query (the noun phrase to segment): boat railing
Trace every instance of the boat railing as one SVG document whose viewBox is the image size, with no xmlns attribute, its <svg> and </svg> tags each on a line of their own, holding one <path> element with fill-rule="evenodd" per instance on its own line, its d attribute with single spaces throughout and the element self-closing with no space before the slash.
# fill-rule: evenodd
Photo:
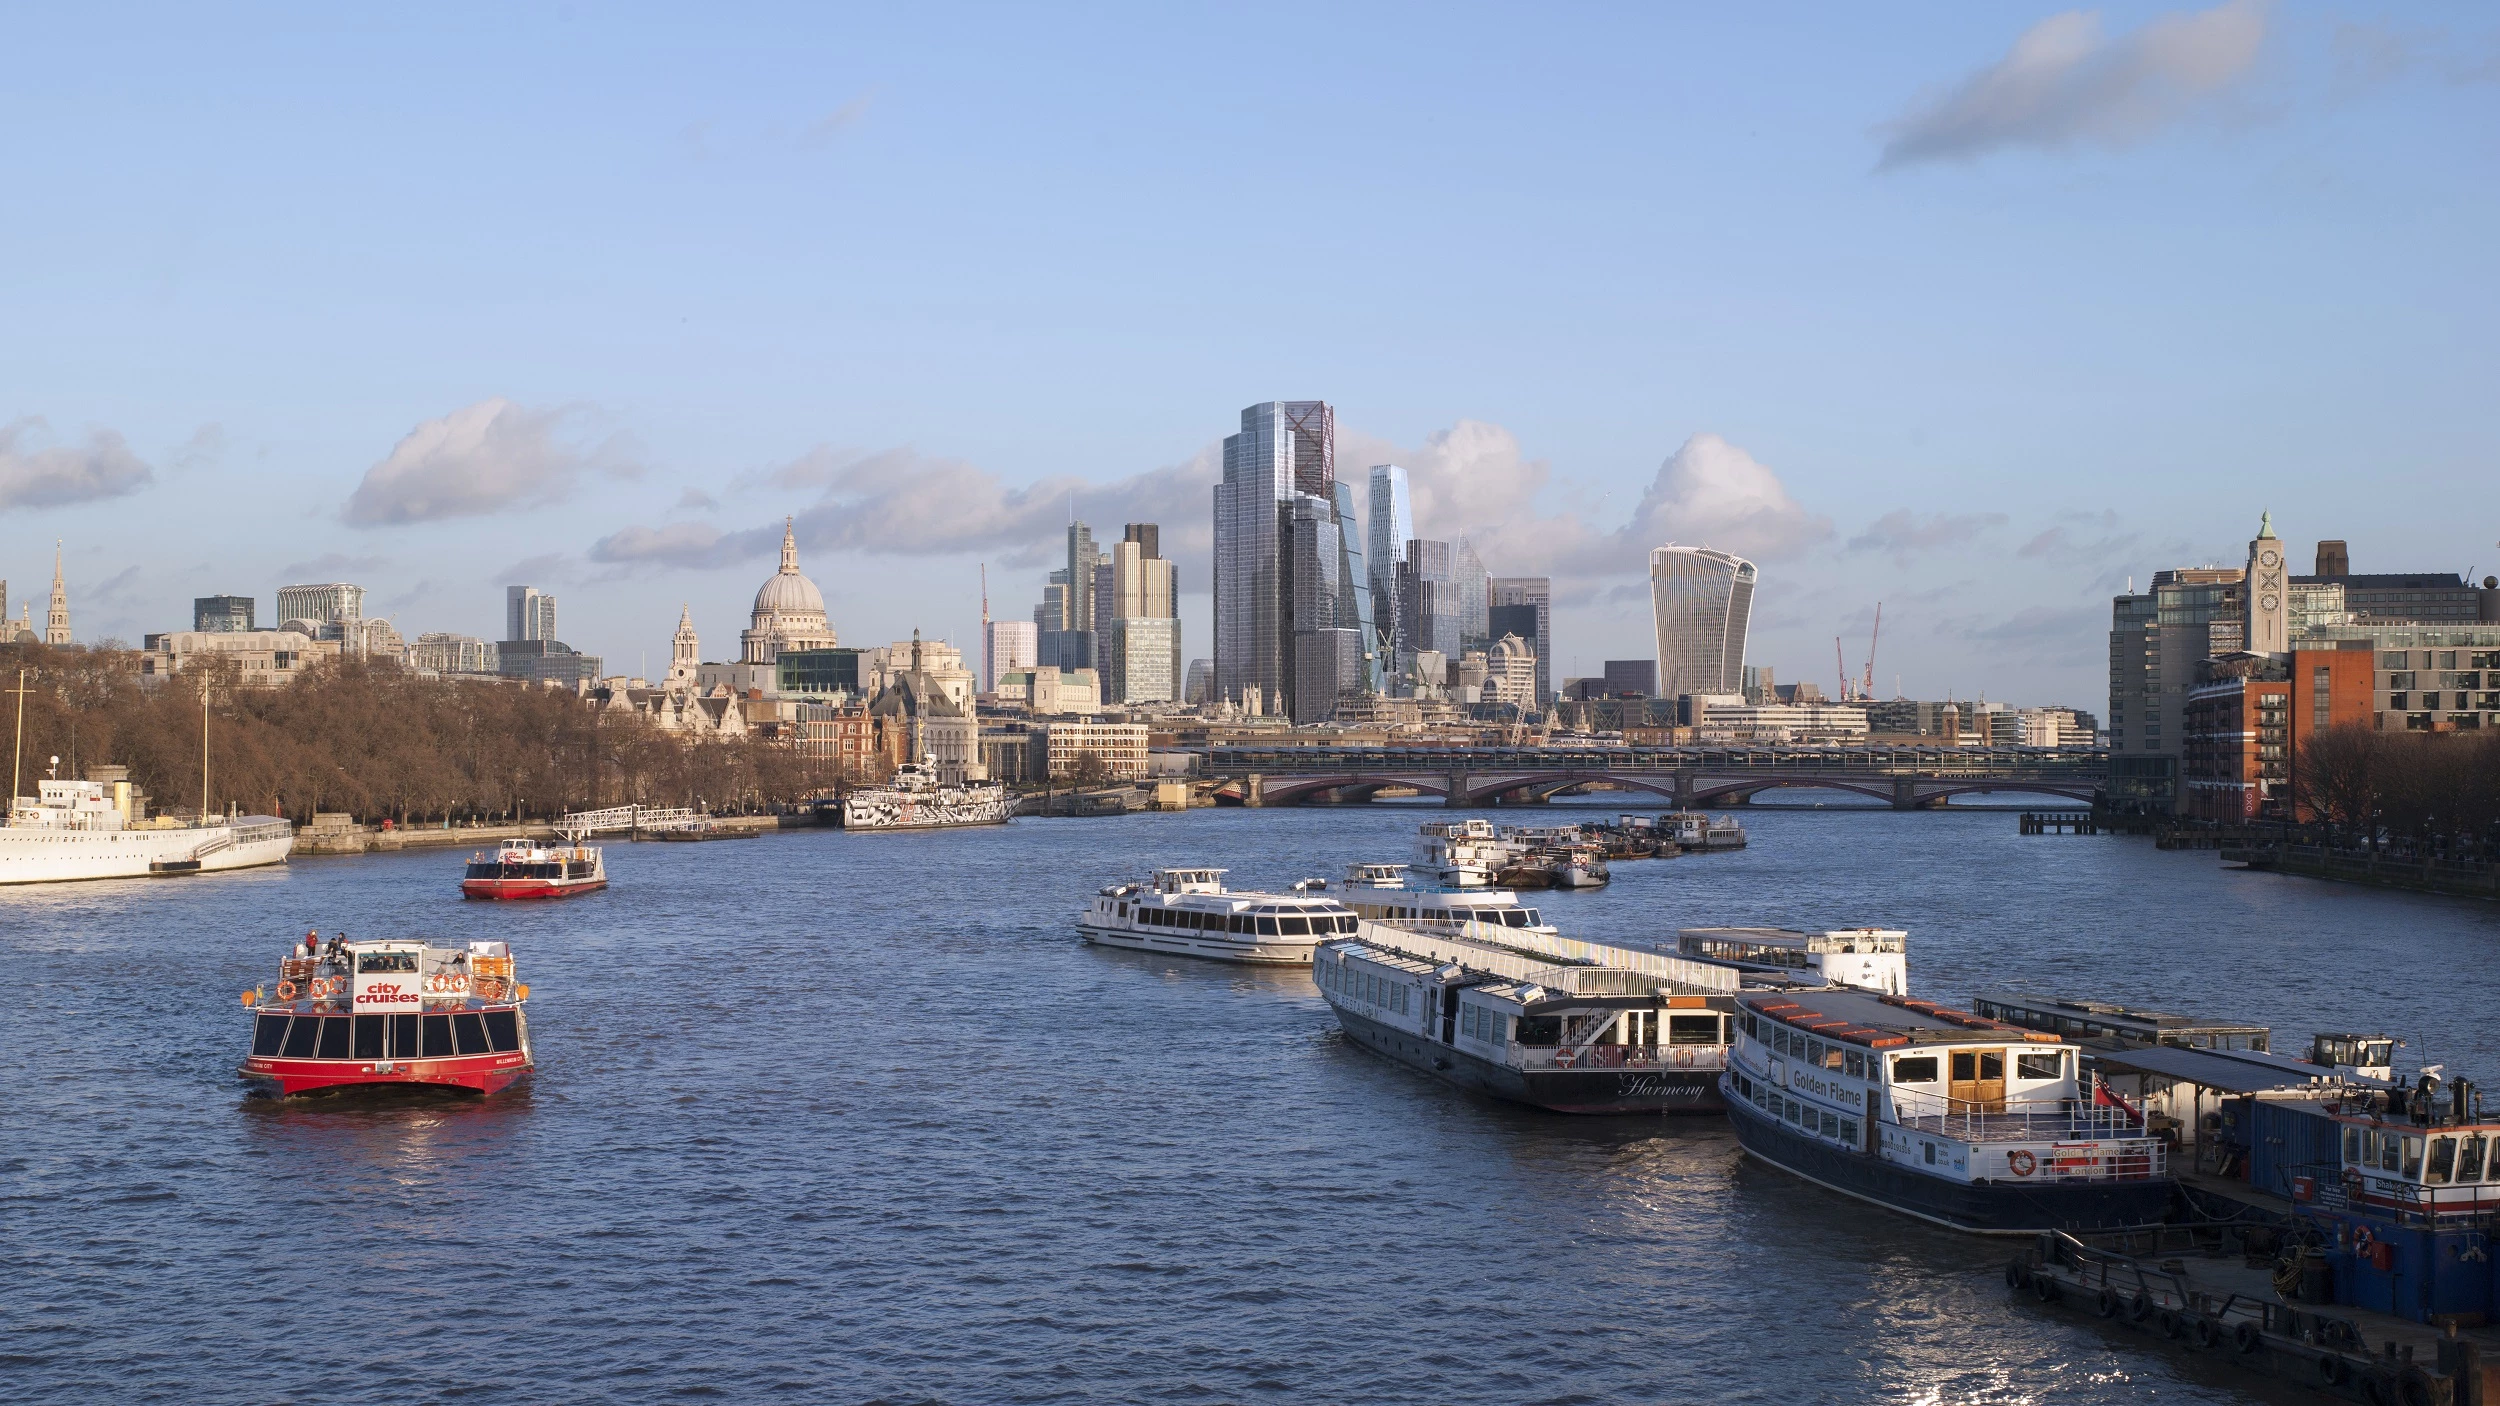
<svg viewBox="0 0 2500 1406">
<path fill-rule="evenodd" d="M 2010 1143 L 2140 1141 L 2161 1146 L 2132 1114 L 2123 1108 L 2095 1105 L 2087 1099 L 1977 1100 L 1930 1095 L 1896 1086 L 1889 1091 L 1896 1123 L 1904 1127 L 1973 1144 Z"/>
<path fill-rule="evenodd" d="M 1599 1044 L 1576 1050 L 1569 1047 L 1510 1046 L 1507 1061 L 1510 1068 L 1526 1071 L 1579 1071 L 1620 1069 L 1638 1071 L 1682 1070 L 1717 1071 L 1726 1067 L 1726 1047 Z"/>
</svg>

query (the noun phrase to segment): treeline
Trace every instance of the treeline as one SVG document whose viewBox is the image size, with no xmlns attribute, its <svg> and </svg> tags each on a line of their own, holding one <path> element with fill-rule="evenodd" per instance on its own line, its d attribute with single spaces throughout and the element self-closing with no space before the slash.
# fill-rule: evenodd
<svg viewBox="0 0 2500 1406">
<path fill-rule="evenodd" d="M 20 669 L 25 677 L 21 793 L 30 795 L 57 755 L 62 778 L 76 778 L 96 764 L 123 764 L 158 812 L 196 812 L 201 805 L 203 697 L 206 688 L 209 806 L 308 821 L 315 811 L 345 811 L 371 822 L 502 821 L 626 803 L 751 811 L 798 800 L 817 788 L 812 764 L 788 748 L 758 737 L 690 742 L 568 692 L 514 684 L 421 677 L 388 662 L 325 660 L 288 686 L 243 687 L 230 660 L 143 685 L 130 650 L 15 644 L 0 648 L 0 726 L 16 727 Z"/>
<path fill-rule="evenodd" d="M 2349 723 L 2309 736 L 2299 747 L 2292 774 L 2294 794 L 2303 812 L 2327 826 L 2340 843 L 2376 849 L 2393 844 L 2423 857 L 2486 858 L 2492 855 L 2500 814 L 2500 732 L 2381 732 L 2365 724 Z"/>
</svg>

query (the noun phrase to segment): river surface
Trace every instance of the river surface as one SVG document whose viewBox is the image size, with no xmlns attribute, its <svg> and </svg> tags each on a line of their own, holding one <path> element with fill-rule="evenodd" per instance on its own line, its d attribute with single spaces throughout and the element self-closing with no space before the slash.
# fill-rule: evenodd
<svg viewBox="0 0 2500 1406">
<path fill-rule="evenodd" d="M 1410 856 L 1421 807 L 1379 805 L 1019 822 L 1005 829 L 880 837 L 807 832 L 738 843 L 612 845 L 610 891 L 554 906 L 463 904 L 457 851 L 307 861 L 255 874 L 0 891 L 0 1400 L 12 1401 L 1653 1402 L 2240 1402 L 2264 1399 L 2231 1370 L 2009 1300 L 1997 1273 L 2007 1249 L 1883 1214 L 1748 1163 L 1717 1119 L 1568 1119 L 1485 1101 L 1348 1045 L 1306 977 L 1082 946 L 1070 924 L 1097 886 L 1165 864 L 1221 864 L 1245 887 Z M 2013 814 L 1761 809 L 1746 852 L 1617 865 L 1611 889 L 1537 900 L 1573 936 L 1669 938 L 1679 925 L 1893 925 L 1910 930 L 1913 993 L 1954 1000 L 2011 982 L 2271 1022 L 2288 1050 L 2314 1028 L 2383 1027 L 2456 1071 L 2496 1072 L 2492 983 L 2500 917 L 2491 906 L 2220 870 L 2211 853 L 2157 853 L 2142 839 L 2018 836 Z M 531 985 L 536 1078 L 497 1099 L 248 1099 L 233 1073 L 249 1034 L 236 1000 L 308 926 L 358 936 L 510 937 Z"/>
</svg>

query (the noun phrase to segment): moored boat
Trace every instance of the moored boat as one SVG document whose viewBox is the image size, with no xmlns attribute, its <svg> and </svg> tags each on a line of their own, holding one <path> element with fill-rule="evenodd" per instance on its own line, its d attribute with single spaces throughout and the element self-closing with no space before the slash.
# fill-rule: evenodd
<svg viewBox="0 0 2500 1406">
<path fill-rule="evenodd" d="M 335 937 L 324 947 L 310 935 L 282 960 L 275 984 L 243 993 L 243 1005 L 254 1016 L 250 1052 L 237 1073 L 284 1096 L 371 1085 L 417 1085 L 493 1093 L 511 1085 L 534 1066 L 523 1005 L 530 989 L 518 979 L 508 943 L 476 940 L 458 948 L 416 939 L 350 941 Z"/>
<path fill-rule="evenodd" d="M 851 789 L 841 799 L 838 816 L 842 829 L 860 831 L 946 828 L 1007 824 L 1012 816 L 1012 804 L 1004 788 L 994 783 L 948 783 L 941 780 L 936 758 L 928 757 L 919 762 L 903 762 L 885 785 Z"/>
<path fill-rule="evenodd" d="M 499 900 L 524 900 L 565 898 L 602 889 L 607 885 L 602 849 L 574 842 L 551 845 L 527 839 L 506 840 L 494 855 L 472 854 L 461 887 L 464 897 Z"/>
<path fill-rule="evenodd" d="M 2144 1225 L 2160 1220 L 2175 1193 L 2164 1147 L 2125 1106 L 2083 1090 L 2076 1046 L 2054 1034 L 2028 1030 L 1922 1001 L 1845 988 L 1741 995 L 1737 1000 L 1737 1034 L 1721 1089 L 1739 1142 L 1755 1159 L 1829 1189 L 1950 1228 L 1992 1235 Z"/>
<path fill-rule="evenodd" d="M 1690 958 L 1731 964 L 1754 984 L 1798 983 L 1850 986 L 1896 996 L 1907 996 L 1906 931 L 1869 927 L 1814 932 L 1762 927 L 1716 927 L 1679 930 L 1677 950 Z"/>
<path fill-rule="evenodd" d="M 1358 917 L 1343 904 L 1305 892 L 1267 893 L 1227 890 L 1222 883 L 1223 868 L 1169 868 L 1157 870 L 1148 883 L 1105 886 L 1078 922 L 1080 932 L 1091 943 L 1148 951 L 1262 965 L 1307 966 L 1318 943 L 1356 932 Z"/>
<path fill-rule="evenodd" d="M 293 826 L 287 819 L 269 816 L 211 817 L 204 823 L 152 822 L 132 814 L 135 805 L 129 783 L 46 779 L 37 782 L 37 796 L 16 798 L 0 834 L 0 884 L 29 883 L 200 874 L 286 862 L 293 846 Z"/>
</svg>

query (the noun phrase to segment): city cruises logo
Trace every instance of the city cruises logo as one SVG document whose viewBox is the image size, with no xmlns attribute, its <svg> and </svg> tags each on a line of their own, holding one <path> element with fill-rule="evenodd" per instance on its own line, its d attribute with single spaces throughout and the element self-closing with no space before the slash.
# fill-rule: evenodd
<svg viewBox="0 0 2500 1406">
<path fill-rule="evenodd" d="M 422 1003 L 420 992 L 414 980 L 360 980 L 352 1004 L 360 1011 L 420 1010 Z"/>
</svg>

